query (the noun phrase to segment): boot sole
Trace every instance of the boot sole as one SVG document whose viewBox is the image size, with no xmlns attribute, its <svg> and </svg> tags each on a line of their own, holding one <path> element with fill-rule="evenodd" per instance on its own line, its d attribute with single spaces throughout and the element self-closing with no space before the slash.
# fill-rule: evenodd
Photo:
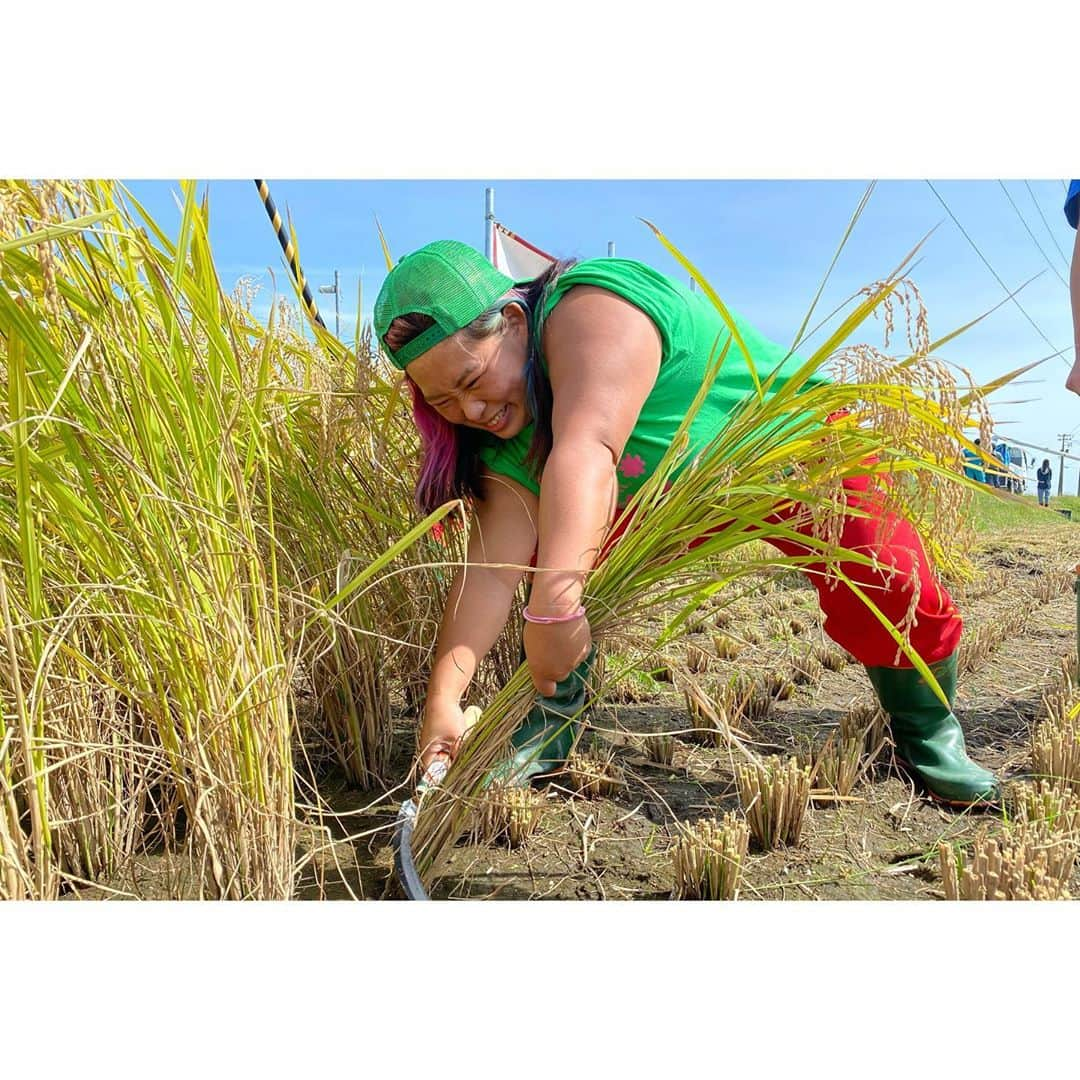
<svg viewBox="0 0 1080 1080">
<path fill-rule="evenodd" d="M 979 798 L 972 801 L 947 799 L 933 791 L 915 768 L 902 758 L 894 754 L 894 761 L 920 788 L 933 802 L 956 809 L 982 809 L 991 810 L 1001 808 L 1001 795 L 1000 790 L 994 798 Z"/>
</svg>

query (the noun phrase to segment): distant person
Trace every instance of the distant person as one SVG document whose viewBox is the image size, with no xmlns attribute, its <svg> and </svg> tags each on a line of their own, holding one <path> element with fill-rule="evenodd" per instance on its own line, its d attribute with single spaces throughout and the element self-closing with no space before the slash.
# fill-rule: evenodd
<svg viewBox="0 0 1080 1080">
<path fill-rule="evenodd" d="M 1050 492 L 1052 481 L 1052 470 L 1050 464 L 1049 459 L 1044 459 L 1042 465 L 1037 471 L 1037 486 L 1038 502 L 1040 506 L 1049 507 Z"/>
<path fill-rule="evenodd" d="M 986 483 L 986 478 L 979 453 L 965 448 L 963 451 L 963 457 L 965 462 L 964 469 L 965 476 L 980 483 Z M 976 438 L 974 441 L 975 446 L 981 446 L 980 439 Z"/>
<path fill-rule="evenodd" d="M 1001 468 L 995 471 L 993 481 L 995 487 L 1002 488 L 1008 488 L 1009 484 L 1009 452 L 1006 443 L 999 443 L 992 446 L 993 453 L 1000 463 Z"/>
<path fill-rule="evenodd" d="M 1066 382 L 1066 388 L 1080 395 L 1080 231 L 1078 231 L 1074 243 L 1071 265 L 1070 282 L 1071 307 L 1074 332 L 1074 361 Z M 1074 179 L 1070 182 L 1064 207 L 1065 216 L 1070 224 L 1076 231 L 1080 214 L 1080 180 Z"/>
</svg>

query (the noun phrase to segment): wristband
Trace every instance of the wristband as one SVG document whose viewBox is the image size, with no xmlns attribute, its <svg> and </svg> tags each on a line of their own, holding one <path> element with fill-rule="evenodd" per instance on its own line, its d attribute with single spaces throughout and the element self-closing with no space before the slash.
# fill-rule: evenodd
<svg viewBox="0 0 1080 1080">
<path fill-rule="evenodd" d="M 586 613 L 584 605 L 580 605 L 576 610 L 568 614 L 556 616 L 540 616 L 534 615 L 529 611 L 528 607 L 524 608 L 522 613 L 525 621 L 536 624 L 554 624 L 570 622 L 583 617 Z"/>
</svg>

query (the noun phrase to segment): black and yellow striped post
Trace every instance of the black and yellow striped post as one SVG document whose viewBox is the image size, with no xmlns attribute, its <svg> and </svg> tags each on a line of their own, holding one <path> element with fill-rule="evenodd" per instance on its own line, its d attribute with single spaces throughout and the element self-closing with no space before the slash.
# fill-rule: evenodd
<svg viewBox="0 0 1080 1080">
<path fill-rule="evenodd" d="M 301 291 L 303 301 L 312 319 L 325 330 L 326 326 L 319 313 L 317 307 L 298 262 L 296 250 L 291 239 L 285 231 L 284 224 L 271 196 L 266 180 L 254 180 L 267 213 L 298 287 Z"/>
</svg>

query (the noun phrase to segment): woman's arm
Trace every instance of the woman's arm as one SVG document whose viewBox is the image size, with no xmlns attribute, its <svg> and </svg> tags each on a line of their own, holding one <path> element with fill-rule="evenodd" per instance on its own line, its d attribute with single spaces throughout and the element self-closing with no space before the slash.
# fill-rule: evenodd
<svg viewBox="0 0 1080 1080">
<path fill-rule="evenodd" d="M 506 624 L 517 587 L 536 548 L 537 497 L 514 480 L 486 473 L 483 479 L 484 499 L 477 501 L 468 545 L 466 565 L 457 571 L 449 593 L 439 631 L 419 741 L 423 767 L 439 752 L 453 752 L 465 726 L 461 702 L 480 662 L 494 644 Z"/>
<path fill-rule="evenodd" d="M 1070 285 L 1071 306 L 1074 332 L 1074 361 L 1066 382 L 1066 388 L 1080 395 L 1080 228 L 1076 234 L 1071 264 Z"/>
<path fill-rule="evenodd" d="M 634 305 L 603 289 L 583 285 L 569 291 L 551 313 L 544 331 L 544 350 L 551 382 L 553 401 L 553 445 L 543 472 L 540 497 L 537 567 L 528 607 L 537 615 L 561 615 L 574 611 L 580 605 L 585 574 L 592 568 L 614 513 L 617 493 L 616 466 L 658 374 L 663 344 L 653 321 Z M 557 624 L 526 624 L 525 647 L 534 683 L 541 694 L 553 695 L 556 682 L 566 676 L 587 654 L 591 642 L 587 624 L 581 619 Z"/>
</svg>

